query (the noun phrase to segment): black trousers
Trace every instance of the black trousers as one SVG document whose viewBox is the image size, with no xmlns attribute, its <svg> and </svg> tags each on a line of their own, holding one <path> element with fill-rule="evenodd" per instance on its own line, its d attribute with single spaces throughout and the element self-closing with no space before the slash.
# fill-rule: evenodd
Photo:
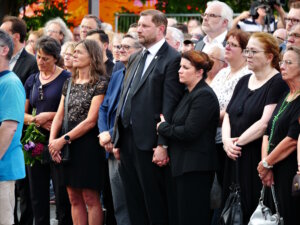
<svg viewBox="0 0 300 225">
<path fill-rule="evenodd" d="M 212 185 L 215 172 L 213 171 L 197 171 L 195 172 L 189 172 L 175 178 L 176 185 L 177 189 L 178 211 L 179 219 L 179 225 L 210 225 L 211 221 L 210 212 L 210 192 Z"/>
<path fill-rule="evenodd" d="M 178 221 L 177 218 L 175 193 L 169 166 L 160 168 L 156 164 L 152 163 L 153 152 L 152 148 L 147 151 L 143 151 L 137 148 L 134 141 L 134 138 L 131 127 L 121 129 L 121 142 L 120 155 L 121 159 L 120 172 L 121 178 L 124 185 L 130 220 L 132 225 L 176 225 Z"/>
<path fill-rule="evenodd" d="M 33 214 L 30 196 L 29 185 L 29 184 L 27 173 L 27 169 L 26 171 L 26 178 L 22 179 L 16 181 L 15 192 L 15 200 L 14 219 L 15 225 L 32 225 L 33 223 Z M 20 211 L 21 213 L 20 218 L 19 220 L 17 215 L 18 207 L 18 195 L 20 198 Z"/>
<path fill-rule="evenodd" d="M 56 210 L 57 220 L 59 221 L 59 225 L 72 225 L 71 208 L 66 188 L 62 183 L 62 179 L 60 175 L 60 165 L 56 165 L 53 163 L 43 165 L 38 162 L 36 162 L 33 167 L 27 166 L 28 170 L 28 174 L 30 187 L 30 190 L 33 212 L 35 220 L 35 225 L 50 225 L 50 210 L 49 197 L 50 175 L 53 182 L 54 190 L 56 198 Z"/>
</svg>

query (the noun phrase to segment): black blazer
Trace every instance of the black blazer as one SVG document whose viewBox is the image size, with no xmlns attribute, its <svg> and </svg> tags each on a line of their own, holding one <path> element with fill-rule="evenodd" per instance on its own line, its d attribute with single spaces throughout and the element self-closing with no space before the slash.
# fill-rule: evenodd
<svg viewBox="0 0 300 225">
<path fill-rule="evenodd" d="M 183 94 L 183 85 L 179 83 L 178 73 L 181 58 L 179 53 L 165 42 L 156 55 L 145 72 L 132 98 L 131 109 L 132 126 L 135 143 L 138 149 L 150 151 L 159 144 L 168 145 L 167 139 L 157 136 L 156 125 L 160 120 L 160 114 L 163 113 L 168 121 L 171 119 L 174 111 Z M 129 60 L 118 108 L 116 115 L 115 128 L 114 130 L 113 141 L 116 147 L 119 147 L 120 134 L 122 135 L 119 124 L 121 119 L 120 115 L 122 107 L 128 91 L 130 84 L 142 55 L 140 51 L 137 53 L 132 55 Z"/>
<path fill-rule="evenodd" d="M 218 125 L 220 113 L 219 104 L 216 96 L 212 89 L 208 86 L 204 80 L 202 79 L 190 93 L 187 91 L 176 109 L 173 116 L 171 123 L 165 122 L 161 123 L 158 129 L 158 133 L 170 139 L 169 146 L 170 162 L 173 176 L 181 175 L 186 172 L 197 171 L 209 171 L 216 170 L 218 165 L 215 141 L 216 130 Z"/>
<path fill-rule="evenodd" d="M 23 84 L 24 85 L 27 79 L 31 74 L 36 73 L 38 72 L 38 68 L 35 57 L 27 52 L 24 48 L 12 71 L 19 77 Z"/>
</svg>

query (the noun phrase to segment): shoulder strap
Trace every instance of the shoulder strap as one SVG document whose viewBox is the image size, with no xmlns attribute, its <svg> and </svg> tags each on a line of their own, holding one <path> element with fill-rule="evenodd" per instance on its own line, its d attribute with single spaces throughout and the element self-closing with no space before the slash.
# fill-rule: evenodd
<svg viewBox="0 0 300 225">
<path fill-rule="evenodd" d="M 34 104 L 33 98 L 34 96 L 36 86 L 36 82 L 38 78 L 39 74 L 38 72 L 34 77 L 33 83 L 31 97 L 32 104 Z M 33 106 L 34 108 L 36 107 L 34 106 Z"/>
<path fill-rule="evenodd" d="M 68 105 L 70 92 L 72 80 L 72 78 L 70 78 L 69 81 L 67 89 L 67 91 L 64 104 L 64 124 L 63 122 L 64 132 L 67 133 L 68 131 Z"/>
</svg>

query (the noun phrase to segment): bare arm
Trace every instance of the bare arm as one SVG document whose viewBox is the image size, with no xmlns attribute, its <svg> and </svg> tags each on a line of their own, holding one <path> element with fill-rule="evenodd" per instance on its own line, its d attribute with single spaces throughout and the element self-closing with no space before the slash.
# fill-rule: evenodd
<svg viewBox="0 0 300 225">
<path fill-rule="evenodd" d="M 239 15 L 240 16 L 235 17 L 232 24 L 232 28 L 236 28 L 238 24 L 238 22 L 249 17 L 250 17 L 250 13 L 249 11 L 245 11 L 243 12 Z"/>
<path fill-rule="evenodd" d="M 18 125 L 18 122 L 10 120 L 8 120 L 2 122 L 0 128 L 0 161 L 8 149 L 10 145 L 16 130 Z"/>
<path fill-rule="evenodd" d="M 44 129 L 49 130 L 50 130 L 51 124 L 56 113 L 57 112 L 43 112 L 35 116 L 32 116 L 32 115 L 27 112 L 29 112 L 29 108 L 30 104 L 29 99 L 26 99 L 25 105 L 25 109 L 24 122 L 25 124 L 34 123 L 32 122 L 36 123 L 37 126 L 42 126 Z"/>
<path fill-rule="evenodd" d="M 101 104 L 104 98 L 104 95 L 98 95 L 93 97 L 87 118 L 80 123 L 74 128 L 66 134 L 56 139 L 54 139 L 57 135 L 60 127 L 61 127 L 63 116 L 63 109 L 64 111 L 63 102 L 64 98 L 62 98 L 58 113 L 57 120 L 53 126 L 53 133 L 51 132 L 50 138 L 49 149 L 53 157 L 56 157 L 57 155 L 63 147 L 65 143 L 64 136 L 66 135 L 70 136 L 70 141 L 72 141 L 84 135 L 85 134 L 96 125 L 98 116 L 98 111 Z"/>
<path fill-rule="evenodd" d="M 264 107 L 263 114 L 260 120 L 257 121 L 248 128 L 244 133 L 240 135 L 238 142 L 239 145 L 245 145 L 263 136 L 264 133 L 267 127 L 269 121 L 276 106 L 276 104 L 272 104 Z"/>
<path fill-rule="evenodd" d="M 56 138 L 58 138 L 57 137 L 62 125 L 64 114 L 64 105 L 65 97 L 62 95 L 58 109 L 52 123 L 51 130 L 50 134 L 49 141 L 50 142 Z"/>
<path fill-rule="evenodd" d="M 224 149 L 227 154 L 228 157 L 234 160 L 241 155 L 241 148 L 235 145 L 238 140 L 238 137 L 231 137 L 231 132 L 230 119 L 228 114 L 226 113 L 225 113 L 222 126 L 222 141 L 224 145 Z"/>
</svg>

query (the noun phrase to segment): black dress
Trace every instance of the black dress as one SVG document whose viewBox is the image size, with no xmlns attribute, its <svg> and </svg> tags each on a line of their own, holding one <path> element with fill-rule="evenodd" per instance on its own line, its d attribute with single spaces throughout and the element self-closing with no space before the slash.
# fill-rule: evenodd
<svg viewBox="0 0 300 225">
<path fill-rule="evenodd" d="M 251 74 L 245 76 L 240 80 L 236 86 L 232 97 L 226 111 L 229 115 L 231 130 L 231 137 L 238 137 L 252 125 L 262 117 L 264 106 L 272 104 L 276 104 L 283 93 L 287 90 L 287 86 L 282 79 L 280 74 L 278 73 L 270 79 L 262 86 L 258 89 L 252 90 L 248 89 L 248 84 Z M 258 164 L 261 160 L 261 150 L 262 138 L 260 138 L 242 147 L 242 154 L 239 158 L 239 177 L 241 189 L 241 194 L 242 206 L 244 217 L 244 223 L 247 224 L 251 215 L 257 206 L 262 184 L 260 179 L 258 176 L 257 168 Z M 224 175 L 223 197 L 224 201 L 227 199 L 229 192 L 229 187 L 235 180 L 235 161 L 234 161 L 226 156 Z"/>
<path fill-rule="evenodd" d="M 300 197 L 292 197 L 291 192 L 292 180 L 298 169 L 297 164 L 297 153 L 296 148 L 290 155 L 281 161 L 275 164 L 273 168 L 274 180 L 276 196 L 279 204 L 279 214 L 283 217 L 285 225 L 293 225 L 300 221 Z M 300 130 L 300 126 L 298 122 L 298 117 L 300 114 L 300 99 L 299 95 L 296 99 L 289 103 L 289 104 L 279 117 L 274 127 L 272 140 L 271 141 L 270 152 L 287 136 L 297 141 Z M 287 95 L 287 92 L 278 104 L 269 122 L 268 127 L 266 134 L 270 137 L 271 130 L 273 118 L 277 114 L 282 103 Z"/>
<path fill-rule="evenodd" d="M 71 152 L 71 161 L 63 165 L 63 170 L 64 180 L 66 185 L 75 188 L 82 188 L 93 189 L 98 191 L 102 190 L 103 184 L 103 174 L 104 170 L 105 150 L 99 145 L 97 125 L 82 136 L 72 142 L 70 146 Z M 72 83 L 70 93 L 68 105 L 68 130 L 72 129 L 85 119 L 87 118 L 93 96 L 104 95 L 107 87 L 107 80 L 103 78 L 94 85 L 78 84 Z M 67 80 L 64 85 L 63 90 L 63 94 L 65 97 L 69 80 Z"/>
</svg>

